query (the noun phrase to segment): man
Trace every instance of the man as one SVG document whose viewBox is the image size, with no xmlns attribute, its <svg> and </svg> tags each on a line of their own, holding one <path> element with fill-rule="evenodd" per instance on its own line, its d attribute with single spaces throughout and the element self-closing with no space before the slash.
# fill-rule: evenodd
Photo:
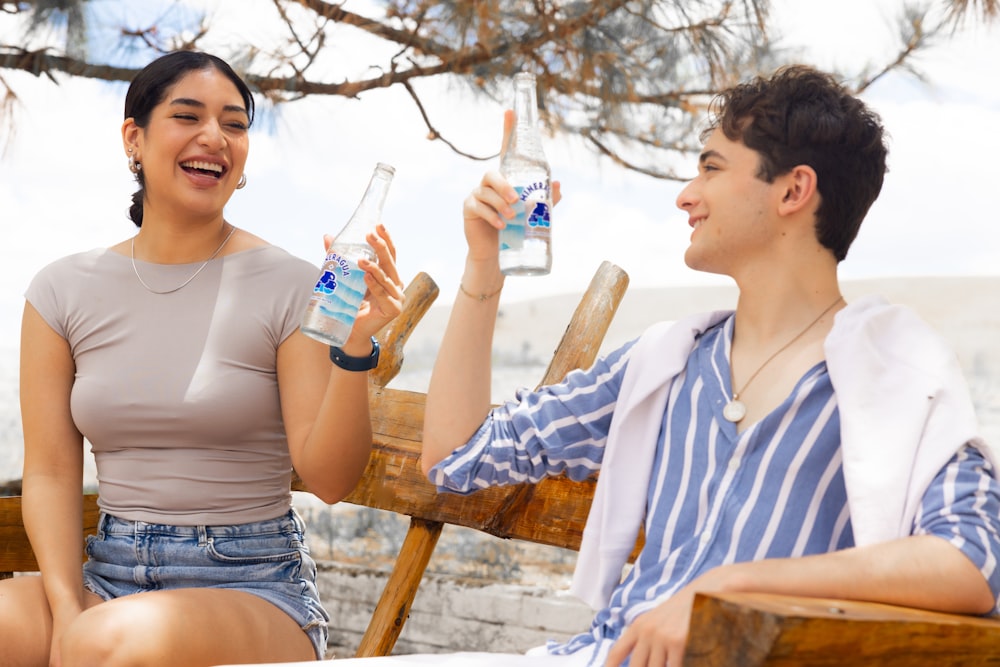
<svg viewBox="0 0 1000 667">
<path fill-rule="evenodd" d="M 837 269 L 882 186 L 886 152 L 880 120 L 827 75 L 799 65 L 735 87 L 715 99 L 697 174 L 678 197 L 677 205 L 688 213 L 692 232 L 685 259 L 690 268 L 731 276 L 740 290 L 736 309 L 653 326 L 644 335 L 556 385 L 521 394 L 512 402 L 490 410 L 490 357 L 501 276 L 496 232 L 513 214 L 514 191 L 498 174 L 488 173 L 464 204 L 467 264 L 428 390 L 423 461 L 426 473 L 443 490 L 466 493 L 487 485 L 531 481 L 563 472 L 578 480 L 602 470 L 577 566 L 573 590 L 598 609 L 591 628 L 563 644 L 552 643 L 525 663 L 680 666 L 695 592 L 754 591 L 877 601 L 959 613 L 995 613 L 1000 585 L 1000 496 L 993 454 L 978 436 L 975 415 L 955 359 L 934 333 L 909 310 L 872 297 L 847 305 L 838 290 Z M 434 664 L 521 664 L 520 658 L 467 654 L 451 660 L 437 655 Z M 623 581 L 618 581 L 641 524 L 645 527 L 646 546 Z M 388 663 L 428 660 L 415 657 L 380 659 Z"/>
</svg>

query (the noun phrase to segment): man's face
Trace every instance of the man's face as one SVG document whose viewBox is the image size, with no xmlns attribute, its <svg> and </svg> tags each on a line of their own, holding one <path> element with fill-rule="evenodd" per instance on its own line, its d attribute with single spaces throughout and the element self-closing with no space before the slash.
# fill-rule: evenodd
<svg viewBox="0 0 1000 667">
<path fill-rule="evenodd" d="M 735 276 L 765 252 L 774 233 L 771 223 L 779 187 L 759 179 L 759 155 L 740 142 L 729 140 L 721 130 L 716 129 L 710 135 L 699 158 L 699 175 L 688 183 L 677 198 L 677 206 L 689 214 L 689 224 L 693 229 L 685 256 L 686 265 L 696 270 Z"/>
</svg>

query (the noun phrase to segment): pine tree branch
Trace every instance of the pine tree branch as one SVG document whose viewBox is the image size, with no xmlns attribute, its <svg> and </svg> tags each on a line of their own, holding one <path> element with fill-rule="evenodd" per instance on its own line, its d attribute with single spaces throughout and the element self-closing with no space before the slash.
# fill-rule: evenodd
<svg viewBox="0 0 1000 667">
<path fill-rule="evenodd" d="M 56 83 L 55 73 L 63 73 L 73 76 L 110 81 L 129 81 L 140 71 L 136 68 L 90 63 L 83 59 L 49 53 L 47 49 L 30 50 L 8 45 L 0 45 L 0 69 L 7 69 L 25 71 L 37 76 L 44 75 Z"/>
<path fill-rule="evenodd" d="M 478 156 L 470 154 L 461 150 L 454 144 L 443 136 L 433 125 L 419 97 L 409 82 L 404 82 L 403 85 L 414 101 L 428 130 L 427 138 L 432 141 L 438 140 L 443 142 L 455 153 L 476 161 L 486 161 L 497 157 L 500 153 L 496 153 L 486 156 Z"/>
</svg>

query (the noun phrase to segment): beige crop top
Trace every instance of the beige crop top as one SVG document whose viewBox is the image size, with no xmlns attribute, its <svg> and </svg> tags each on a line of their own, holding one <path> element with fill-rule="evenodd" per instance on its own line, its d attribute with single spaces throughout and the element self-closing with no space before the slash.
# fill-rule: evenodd
<svg viewBox="0 0 1000 667">
<path fill-rule="evenodd" d="M 40 271 L 28 287 L 26 298 L 56 332 L 68 341 L 77 369 L 71 397 L 72 419 L 93 448 L 97 469 L 101 509 L 123 519 L 182 525 L 242 523 L 276 517 L 289 510 L 291 464 L 280 408 L 276 370 L 277 346 L 296 330 L 319 268 L 276 247 L 264 246 L 212 260 L 191 283 L 171 294 L 150 294 L 136 279 L 129 258 L 102 248 L 57 260 Z M 137 262 L 138 269 L 148 285 L 161 290 L 182 283 L 201 264 L 165 265 Z"/>
</svg>

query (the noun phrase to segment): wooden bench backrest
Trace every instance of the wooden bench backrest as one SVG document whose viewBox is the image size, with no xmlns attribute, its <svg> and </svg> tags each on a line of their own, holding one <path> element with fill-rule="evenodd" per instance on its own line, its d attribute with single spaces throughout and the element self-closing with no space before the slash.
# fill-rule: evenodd
<svg viewBox="0 0 1000 667">
<path fill-rule="evenodd" d="M 420 470 L 420 454 L 425 397 L 423 393 L 391 389 L 377 378 L 371 389 L 371 408 L 373 424 L 373 453 L 363 478 L 345 502 L 392 511 L 417 518 L 469 527 L 500 537 L 519 539 L 574 549 L 578 547 L 596 481 L 574 482 L 565 478 L 546 479 L 540 483 L 487 489 L 468 496 L 437 493 Z M 627 286 L 627 274 L 607 262 L 598 270 L 569 323 L 540 384 L 560 381 L 570 370 L 592 364 Z M 545 516 L 547 521 L 539 522 L 538 516 Z"/>
</svg>

